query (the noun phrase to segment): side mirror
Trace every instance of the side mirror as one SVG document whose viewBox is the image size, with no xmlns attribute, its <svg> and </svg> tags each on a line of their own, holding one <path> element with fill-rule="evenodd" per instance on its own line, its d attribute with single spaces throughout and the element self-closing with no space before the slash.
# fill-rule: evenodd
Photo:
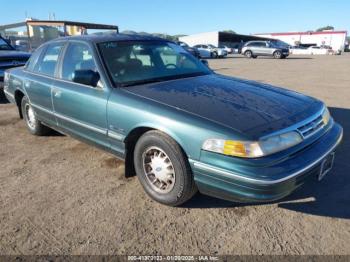
<svg viewBox="0 0 350 262">
<path fill-rule="evenodd" d="M 99 73 L 89 69 L 90 70 L 77 70 L 74 72 L 73 81 L 74 82 L 95 87 L 96 87 L 100 79 L 100 77 Z"/>
<path fill-rule="evenodd" d="M 203 59 L 199 60 L 206 66 L 209 67 L 209 64 L 207 60 Z"/>
</svg>

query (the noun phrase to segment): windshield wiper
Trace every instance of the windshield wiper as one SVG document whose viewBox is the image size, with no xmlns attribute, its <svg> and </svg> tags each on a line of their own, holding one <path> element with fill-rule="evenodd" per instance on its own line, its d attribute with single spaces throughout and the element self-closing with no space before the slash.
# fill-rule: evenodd
<svg viewBox="0 0 350 262">
<path fill-rule="evenodd" d="M 121 87 L 126 87 L 139 85 L 153 83 L 160 82 L 164 81 L 164 79 L 158 78 L 154 79 L 148 79 L 144 80 L 132 81 L 120 84 Z"/>
<path fill-rule="evenodd" d="M 139 85 L 153 83 L 167 81 L 178 79 L 181 79 L 191 77 L 199 76 L 208 74 L 210 73 L 202 72 L 195 72 L 197 73 L 182 74 L 178 75 L 174 75 L 156 78 L 147 79 L 143 80 L 132 81 L 124 83 L 120 83 L 119 86 L 124 87 L 134 86 Z"/>
</svg>

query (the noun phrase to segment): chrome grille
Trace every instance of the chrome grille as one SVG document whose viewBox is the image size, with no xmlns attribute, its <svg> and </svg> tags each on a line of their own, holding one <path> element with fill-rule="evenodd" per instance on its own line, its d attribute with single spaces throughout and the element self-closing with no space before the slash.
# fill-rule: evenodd
<svg viewBox="0 0 350 262">
<path fill-rule="evenodd" d="M 314 134 L 320 130 L 324 125 L 323 119 L 322 118 L 322 114 L 321 114 L 313 120 L 303 125 L 298 128 L 297 129 L 304 138 L 306 138 Z"/>
</svg>

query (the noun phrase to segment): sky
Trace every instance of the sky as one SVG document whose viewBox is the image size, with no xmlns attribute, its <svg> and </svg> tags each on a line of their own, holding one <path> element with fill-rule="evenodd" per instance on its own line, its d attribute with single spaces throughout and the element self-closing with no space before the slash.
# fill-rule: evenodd
<svg viewBox="0 0 350 262">
<path fill-rule="evenodd" d="M 346 30 L 350 33 L 350 0 L 296 0 L 292 1 L 282 0 L 186 0 L 117 0 L 113 1 L 101 0 L 18 0 L 13 1 L 2 0 L 0 21 L 0 25 L 24 20 L 26 16 L 41 19 L 48 19 L 50 13 L 55 13 L 56 20 L 66 20 L 97 23 L 102 23 L 118 25 L 121 31 L 125 30 L 142 31 L 152 33 L 187 34 L 230 29 L 242 34 L 247 34 L 273 32 L 282 32 L 316 30 L 317 28 L 328 25 L 334 26 L 336 30 Z"/>
</svg>

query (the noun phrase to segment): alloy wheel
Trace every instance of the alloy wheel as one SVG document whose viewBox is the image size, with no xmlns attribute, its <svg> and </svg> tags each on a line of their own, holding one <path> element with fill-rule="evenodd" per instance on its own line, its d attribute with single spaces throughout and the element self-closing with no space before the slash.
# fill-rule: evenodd
<svg viewBox="0 0 350 262">
<path fill-rule="evenodd" d="M 28 125 L 31 129 L 35 129 L 36 123 L 36 117 L 34 111 L 31 106 L 30 104 L 26 104 L 25 107 L 26 121 Z"/>
<path fill-rule="evenodd" d="M 149 184 L 156 192 L 165 194 L 170 192 L 173 188 L 175 184 L 175 172 L 174 167 L 168 155 L 161 149 L 157 147 L 151 147 L 146 149 L 142 155 L 144 173 L 146 177 Z"/>
</svg>

